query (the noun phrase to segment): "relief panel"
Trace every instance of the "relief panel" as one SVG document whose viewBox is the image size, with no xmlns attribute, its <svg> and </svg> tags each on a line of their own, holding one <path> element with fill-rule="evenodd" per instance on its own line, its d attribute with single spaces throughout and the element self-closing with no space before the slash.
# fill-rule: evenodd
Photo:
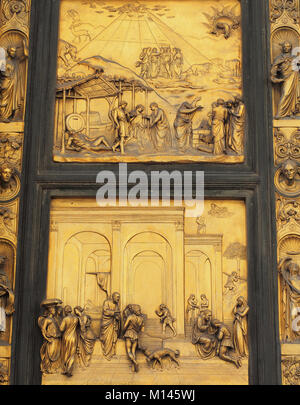
<svg viewBox="0 0 300 405">
<path fill-rule="evenodd" d="M 47 290 L 47 295 L 41 305 L 41 314 L 37 322 L 42 334 L 41 349 L 42 384 L 114 384 L 118 385 L 137 384 L 248 384 L 248 329 L 246 228 L 245 207 L 243 201 L 206 201 L 202 220 L 186 216 L 185 207 L 138 207 L 106 208 L 100 207 L 91 199 L 53 199 L 51 207 L 51 218 Z M 206 228 L 199 233 L 199 222 L 205 222 Z M 230 227 L 236 230 L 234 235 L 227 232 Z"/>
<path fill-rule="evenodd" d="M 238 0 L 221 1 L 217 0 L 158 1 L 126 1 L 94 2 L 89 5 L 80 1 L 63 0 L 61 4 L 58 55 L 54 149 L 54 160 L 65 162 L 146 162 L 151 161 L 166 162 L 209 161 L 225 163 L 239 163 L 244 161 L 246 113 L 243 100 L 241 38 L 241 6 Z"/>
</svg>

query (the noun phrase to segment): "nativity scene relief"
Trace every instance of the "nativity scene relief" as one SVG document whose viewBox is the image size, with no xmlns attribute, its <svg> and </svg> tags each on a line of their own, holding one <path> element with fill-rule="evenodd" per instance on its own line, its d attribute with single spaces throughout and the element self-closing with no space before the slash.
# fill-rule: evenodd
<svg viewBox="0 0 300 405">
<path fill-rule="evenodd" d="M 116 1 L 112 2 L 96 1 L 93 7 L 82 7 L 82 1 L 61 1 L 57 77 L 54 149 L 54 161 L 102 161 L 106 162 L 165 161 L 212 161 L 224 163 L 238 163 L 244 161 L 244 152 L 246 116 L 242 87 L 240 4 L 238 0 L 231 0 L 221 5 L 219 1 L 210 0 L 178 2 L 166 1 L 159 3 L 152 1 L 142 2 Z"/>
<path fill-rule="evenodd" d="M 250 309 L 247 300 L 247 268 L 245 207 L 242 201 L 206 201 L 203 215 L 206 225 L 206 230 L 199 235 L 197 218 L 186 216 L 186 209 L 177 207 L 159 208 L 124 207 L 118 209 L 98 207 L 94 200 L 67 200 L 56 199 L 52 201 L 47 294 L 42 304 L 38 325 L 41 333 L 40 366 L 43 384 L 192 384 L 248 384 L 248 316 Z M 226 233 L 229 226 L 237 230 L 233 235 Z M 223 213 L 219 216 L 209 215 L 213 212 Z"/>
</svg>

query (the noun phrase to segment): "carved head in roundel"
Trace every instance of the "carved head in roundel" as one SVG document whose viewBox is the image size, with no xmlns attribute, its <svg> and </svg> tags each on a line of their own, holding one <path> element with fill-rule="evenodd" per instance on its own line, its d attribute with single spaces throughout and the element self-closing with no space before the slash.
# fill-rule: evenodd
<svg viewBox="0 0 300 405">
<path fill-rule="evenodd" d="M 282 169 L 282 173 L 288 184 L 291 185 L 293 184 L 296 176 L 298 172 L 298 167 L 297 163 L 291 160 L 288 160 L 283 164 Z"/>
<path fill-rule="evenodd" d="M 13 167 L 8 164 L 4 164 L 0 169 L 0 173 L 1 183 L 9 183 L 12 178 L 14 171 Z"/>
</svg>

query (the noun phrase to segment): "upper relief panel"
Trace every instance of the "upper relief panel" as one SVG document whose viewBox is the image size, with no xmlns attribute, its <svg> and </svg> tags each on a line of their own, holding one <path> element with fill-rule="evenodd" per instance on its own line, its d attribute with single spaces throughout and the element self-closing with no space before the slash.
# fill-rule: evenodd
<svg viewBox="0 0 300 405">
<path fill-rule="evenodd" d="M 153 1 L 87 1 L 61 0 L 58 54 L 54 150 L 54 160 L 64 162 L 194 162 L 240 163 L 244 161 L 244 138 L 246 115 L 242 94 L 241 29 L 241 9 L 239 0 L 221 1 L 217 0 Z"/>
</svg>

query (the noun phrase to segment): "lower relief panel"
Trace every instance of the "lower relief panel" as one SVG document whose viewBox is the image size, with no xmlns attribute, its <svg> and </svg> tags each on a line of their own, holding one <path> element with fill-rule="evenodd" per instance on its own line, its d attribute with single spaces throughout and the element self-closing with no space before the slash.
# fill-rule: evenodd
<svg viewBox="0 0 300 405">
<path fill-rule="evenodd" d="M 52 201 L 50 234 L 47 295 L 41 305 L 41 315 L 38 320 L 43 339 L 41 349 L 42 384 L 167 385 L 233 384 L 248 384 L 247 278 L 246 229 L 245 207 L 243 201 L 205 201 L 203 216 L 196 218 L 188 217 L 184 207 L 144 208 L 123 207 L 119 208 L 100 208 L 93 199 L 56 199 Z"/>
</svg>

